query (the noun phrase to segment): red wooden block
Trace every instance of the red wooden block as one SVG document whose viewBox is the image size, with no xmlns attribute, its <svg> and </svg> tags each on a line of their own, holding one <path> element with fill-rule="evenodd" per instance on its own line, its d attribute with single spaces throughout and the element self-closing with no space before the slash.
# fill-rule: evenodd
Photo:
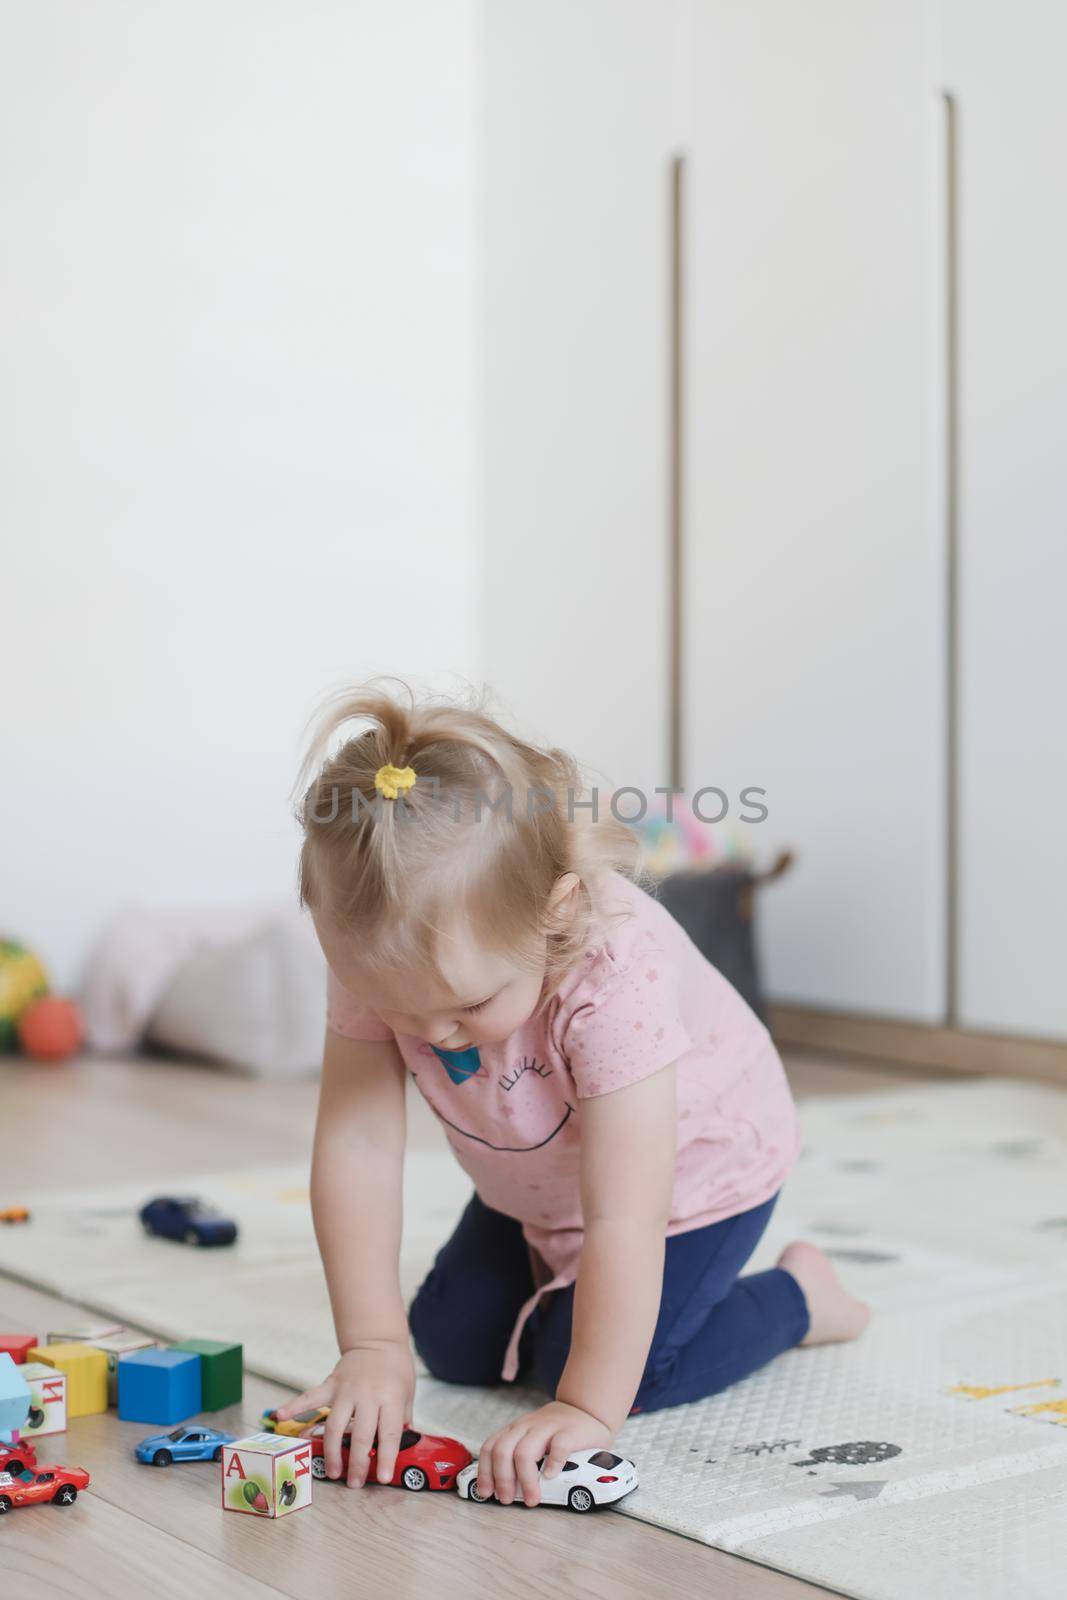
<svg viewBox="0 0 1067 1600">
<path fill-rule="evenodd" d="M 16 1364 L 25 1364 L 29 1350 L 39 1344 L 38 1336 L 25 1334 L 5 1333 L 0 1333 L 0 1352 L 8 1352 Z"/>
</svg>

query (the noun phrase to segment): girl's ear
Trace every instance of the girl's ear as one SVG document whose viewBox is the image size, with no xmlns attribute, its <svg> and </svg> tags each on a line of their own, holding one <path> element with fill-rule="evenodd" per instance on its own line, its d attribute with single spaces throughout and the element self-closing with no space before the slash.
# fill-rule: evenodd
<svg viewBox="0 0 1067 1600">
<path fill-rule="evenodd" d="M 581 881 L 578 875 L 569 871 L 558 878 L 549 896 L 548 917 L 553 932 L 562 932 L 569 927 L 577 908 L 577 894 Z"/>
</svg>

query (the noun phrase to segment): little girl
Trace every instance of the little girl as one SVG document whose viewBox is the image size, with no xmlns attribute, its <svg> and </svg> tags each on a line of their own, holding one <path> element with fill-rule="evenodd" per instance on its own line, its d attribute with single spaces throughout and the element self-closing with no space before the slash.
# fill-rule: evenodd
<svg viewBox="0 0 1067 1600">
<path fill-rule="evenodd" d="M 334 731 L 353 718 L 370 724 L 322 763 L 304 798 L 301 888 L 328 963 L 328 1028 L 312 1172 L 312 1204 L 341 1355 L 330 1377 L 280 1410 L 282 1418 L 326 1404 L 325 1470 L 340 1475 L 342 1434 L 352 1433 L 347 1482 L 362 1485 L 375 1439 L 378 1480 L 389 1481 L 415 1389 L 410 1341 L 435 1377 L 471 1386 L 531 1377 L 549 1398 L 487 1439 L 479 1455 L 478 1492 L 538 1504 L 540 1470 L 554 1477 L 571 1451 L 608 1446 L 627 1415 L 692 1401 L 721 1391 L 793 1346 L 856 1337 L 869 1312 L 841 1288 L 829 1260 L 810 1243 L 791 1243 L 772 1270 L 741 1277 L 798 1151 L 794 1109 L 782 1067 L 765 1027 L 662 907 L 625 875 L 637 848 L 632 830 L 591 810 L 570 757 L 517 740 L 478 708 L 395 697 L 371 686 L 327 715 L 304 772 L 313 770 Z M 433 1109 L 476 1191 L 406 1314 L 398 1283 L 406 1072 Z"/>
</svg>

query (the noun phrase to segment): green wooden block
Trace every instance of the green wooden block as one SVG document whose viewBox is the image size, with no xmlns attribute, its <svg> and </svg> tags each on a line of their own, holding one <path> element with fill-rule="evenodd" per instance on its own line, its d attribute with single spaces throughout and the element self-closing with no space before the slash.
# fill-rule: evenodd
<svg viewBox="0 0 1067 1600">
<path fill-rule="evenodd" d="M 189 1339 L 174 1344 L 172 1348 L 181 1352 L 196 1353 L 201 1356 L 202 1407 L 203 1411 L 216 1411 L 241 1401 L 243 1394 L 243 1345 L 207 1340 Z"/>
</svg>

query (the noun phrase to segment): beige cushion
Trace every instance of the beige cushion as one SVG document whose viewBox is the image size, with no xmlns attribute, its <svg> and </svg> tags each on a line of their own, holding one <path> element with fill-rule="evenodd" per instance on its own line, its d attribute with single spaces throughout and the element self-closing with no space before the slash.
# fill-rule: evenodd
<svg viewBox="0 0 1067 1600">
<path fill-rule="evenodd" d="M 183 963 L 167 986 L 150 1021 L 147 1036 L 151 1043 L 185 1055 L 198 1056 L 262 1078 L 314 1073 L 321 1065 L 325 1022 L 325 963 L 308 917 L 294 914 L 275 917 L 246 935 L 220 947 L 198 952 Z"/>
</svg>

